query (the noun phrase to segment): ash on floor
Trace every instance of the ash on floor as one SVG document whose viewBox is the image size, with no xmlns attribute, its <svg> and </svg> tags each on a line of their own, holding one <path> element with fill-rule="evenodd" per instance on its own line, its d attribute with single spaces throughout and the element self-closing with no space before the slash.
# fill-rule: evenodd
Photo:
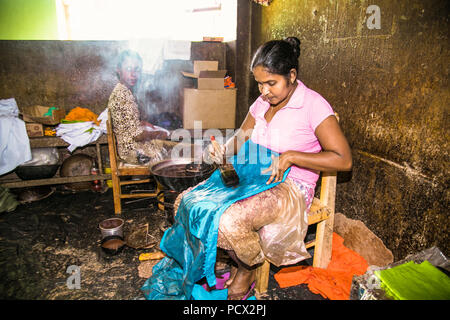
<svg viewBox="0 0 450 320">
<path fill-rule="evenodd" d="M 47 198 L 18 206 L 15 211 L 0 214 L 0 295 L 0 299 L 40 299 L 44 300 L 63 299 L 74 300 L 85 299 L 106 300 L 110 299 L 131 300 L 144 298 L 140 290 L 146 279 L 139 276 L 139 254 L 160 248 L 157 244 L 155 248 L 138 250 L 128 247 L 116 256 L 108 256 L 100 248 L 101 234 L 97 224 L 103 220 L 114 216 L 112 189 L 102 193 L 89 191 L 67 192 L 61 187 L 56 187 L 56 191 Z M 124 234 L 133 226 L 148 223 L 150 233 L 160 241 L 167 220 L 164 212 L 158 209 L 155 201 L 151 199 L 123 204 L 121 219 L 125 219 Z M 302 285 L 281 289 L 273 278 L 276 268 L 272 266 L 269 282 L 269 291 L 258 299 L 283 300 L 318 300 L 323 298 L 310 292 L 306 285 Z M 79 289 L 76 288 L 76 282 L 71 271 L 78 268 L 80 276 Z"/>
</svg>

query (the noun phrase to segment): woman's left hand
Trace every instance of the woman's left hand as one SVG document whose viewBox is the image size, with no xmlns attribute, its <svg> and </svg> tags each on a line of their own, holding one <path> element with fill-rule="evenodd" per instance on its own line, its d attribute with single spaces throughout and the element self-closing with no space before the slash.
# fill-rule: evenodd
<svg viewBox="0 0 450 320">
<path fill-rule="evenodd" d="M 263 174 L 271 171 L 271 174 L 266 184 L 269 184 L 273 182 L 278 182 L 282 181 L 285 172 L 291 165 L 290 161 L 288 159 L 287 155 L 283 154 L 281 154 L 281 155 L 277 157 L 273 155 L 271 156 L 272 160 L 272 162 L 270 166 L 266 169 L 261 171 Z"/>
</svg>

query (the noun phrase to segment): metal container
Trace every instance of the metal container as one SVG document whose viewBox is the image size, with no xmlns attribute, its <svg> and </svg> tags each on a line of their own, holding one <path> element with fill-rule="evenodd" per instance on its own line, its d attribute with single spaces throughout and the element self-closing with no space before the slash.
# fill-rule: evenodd
<svg viewBox="0 0 450 320">
<path fill-rule="evenodd" d="M 108 236 L 103 238 L 101 242 L 101 247 L 103 251 L 109 255 L 115 255 L 119 253 L 124 249 L 125 243 L 122 237 L 115 235 L 111 236 Z"/>
<path fill-rule="evenodd" d="M 183 191 L 190 187 L 194 186 L 200 182 L 210 177 L 212 173 L 216 170 L 217 166 L 204 163 L 196 164 L 192 158 L 180 158 L 176 159 L 169 159 L 163 160 L 152 165 L 150 168 L 152 174 L 160 184 L 169 189 L 179 192 Z"/>
<path fill-rule="evenodd" d="M 55 175 L 59 167 L 58 163 L 53 165 L 36 165 L 18 166 L 15 170 L 16 175 L 23 180 L 46 179 L 51 178 Z"/>
<path fill-rule="evenodd" d="M 119 218 L 109 218 L 99 223 L 99 227 L 101 231 L 102 237 L 103 238 L 110 236 L 118 236 L 123 238 L 123 230 L 124 220 Z"/>
</svg>

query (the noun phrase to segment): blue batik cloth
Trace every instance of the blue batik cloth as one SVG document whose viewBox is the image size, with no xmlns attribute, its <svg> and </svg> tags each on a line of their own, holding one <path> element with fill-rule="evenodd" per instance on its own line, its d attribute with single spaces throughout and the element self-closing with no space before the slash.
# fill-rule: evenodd
<svg viewBox="0 0 450 320">
<path fill-rule="evenodd" d="M 252 196 L 278 185 L 281 182 L 266 184 L 269 176 L 260 172 L 269 167 L 271 162 L 271 155 L 279 156 L 279 154 L 248 140 L 241 148 L 238 154 L 229 159 L 239 176 L 240 182 L 237 187 L 225 187 L 221 179 L 219 170 L 215 171 L 205 183 L 198 185 L 189 192 L 184 195 L 178 208 L 174 223 L 164 234 L 159 247 L 167 255 L 152 269 L 152 275 L 144 284 L 141 289 L 148 300 L 170 299 L 195 299 L 193 292 L 194 284 L 205 277 L 210 288 L 216 284 L 216 278 L 214 270 L 216 260 L 218 229 L 221 215 L 227 208 L 235 202 Z M 286 179 L 289 169 L 284 174 L 282 181 Z"/>
</svg>

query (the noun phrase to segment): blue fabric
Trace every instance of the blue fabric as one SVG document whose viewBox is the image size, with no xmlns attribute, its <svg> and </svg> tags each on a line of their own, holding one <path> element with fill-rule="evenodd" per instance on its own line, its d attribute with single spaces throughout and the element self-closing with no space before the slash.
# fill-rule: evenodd
<svg viewBox="0 0 450 320">
<path fill-rule="evenodd" d="M 192 296 L 194 300 L 227 300 L 228 293 L 228 289 L 224 289 L 207 291 L 207 290 L 200 285 L 196 284 L 195 283 L 193 288 L 192 295 Z"/>
<path fill-rule="evenodd" d="M 268 168 L 271 162 L 271 154 L 277 156 L 279 154 L 248 140 L 241 148 L 238 154 L 230 159 L 241 181 L 237 187 L 225 187 L 221 179 L 219 170 L 215 171 L 205 183 L 197 186 L 183 196 L 177 212 L 173 226 L 165 231 L 159 247 L 167 255 L 152 269 L 152 275 L 144 284 L 141 289 L 148 300 L 166 299 L 192 299 L 192 292 L 195 283 L 205 277 L 209 286 L 213 287 L 216 283 L 214 268 L 216 259 L 218 228 L 221 215 L 227 208 L 235 202 L 252 196 L 278 185 L 280 182 L 267 185 L 268 175 L 262 174 L 261 170 Z M 284 174 L 282 181 L 286 179 L 289 169 Z"/>
<path fill-rule="evenodd" d="M 228 294 L 228 289 L 220 289 L 208 291 L 203 287 L 201 285 L 195 284 L 194 285 L 192 293 L 192 296 L 194 300 L 227 300 Z M 246 299 L 247 300 L 257 300 L 255 296 L 251 296 Z"/>
</svg>

